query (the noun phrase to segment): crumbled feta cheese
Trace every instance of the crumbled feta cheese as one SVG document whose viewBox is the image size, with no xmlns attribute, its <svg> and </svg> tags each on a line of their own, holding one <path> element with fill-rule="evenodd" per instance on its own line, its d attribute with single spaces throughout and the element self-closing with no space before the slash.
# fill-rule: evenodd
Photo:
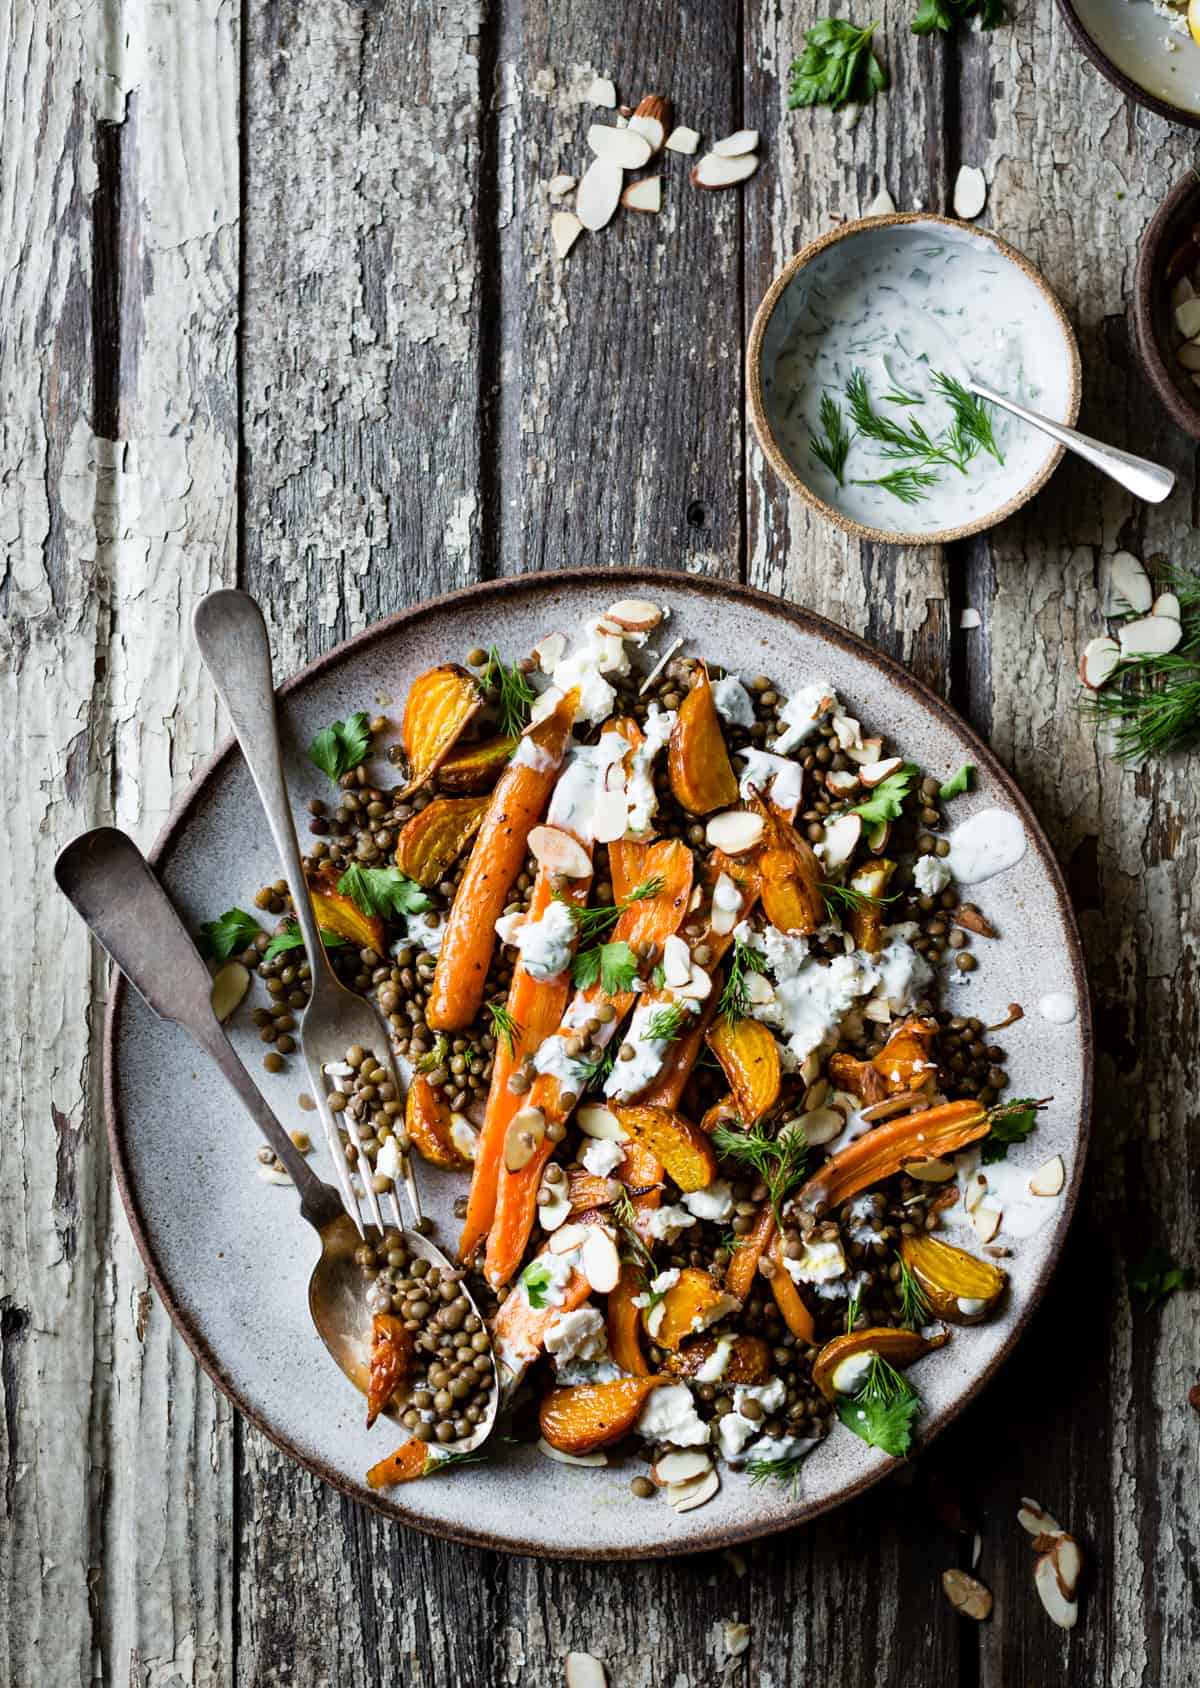
<svg viewBox="0 0 1200 1688">
<path fill-rule="evenodd" d="M 704 1360 L 695 1374 L 695 1380 L 697 1384 L 714 1383 L 721 1381 L 727 1373 L 734 1345 L 734 1339 L 730 1337 L 719 1337 L 716 1342 L 713 1352 Z"/>
<path fill-rule="evenodd" d="M 580 691 L 579 719 L 598 724 L 609 717 L 616 699 L 616 691 L 605 675 L 625 676 L 630 672 L 630 661 L 623 637 L 601 632 L 594 624 L 581 630 L 575 649 L 567 653 L 555 666 L 552 673 L 553 685 L 564 693 L 576 688 Z"/>
<path fill-rule="evenodd" d="M 818 1438 L 776 1437 L 761 1436 L 744 1449 L 745 1460 L 765 1460 L 772 1461 L 797 1458 L 807 1453 L 820 1444 Z"/>
<path fill-rule="evenodd" d="M 572 1276 L 580 1257 L 580 1249 L 574 1249 L 559 1255 L 544 1252 L 526 1267 L 519 1280 L 520 1289 L 531 1306 L 528 1281 L 532 1276 L 539 1302 L 546 1307 L 560 1306 L 565 1298 L 566 1287 Z"/>
<path fill-rule="evenodd" d="M 770 1439 L 760 1436 L 762 1420 L 745 1417 L 741 1409 L 746 1401 L 753 1400 L 761 1406 L 765 1416 L 781 1410 L 786 1400 L 786 1387 L 780 1378 L 772 1378 L 767 1384 L 758 1386 L 738 1385 L 734 1391 L 734 1410 L 720 1418 L 718 1425 L 718 1440 L 723 1456 L 731 1463 L 738 1461 L 749 1443 L 757 1436 L 762 1442 Z"/>
<path fill-rule="evenodd" d="M 795 1282 L 813 1285 L 842 1277 L 847 1269 L 847 1262 L 840 1242 L 837 1238 L 828 1240 L 809 1240 L 805 1245 L 804 1251 L 799 1259 L 784 1258 L 785 1267 Z"/>
<path fill-rule="evenodd" d="M 407 941 L 416 946 L 418 950 L 437 956 L 440 952 L 445 932 L 445 925 L 440 915 L 425 911 L 407 914 Z"/>
<path fill-rule="evenodd" d="M 567 831 L 585 843 L 594 839 L 596 826 L 598 801 L 606 794 L 614 793 L 620 796 L 624 789 L 623 760 L 629 749 L 628 742 L 617 731 L 607 731 L 594 745 L 574 744 L 554 789 L 547 815 L 547 823 Z"/>
<path fill-rule="evenodd" d="M 714 1302 L 695 1316 L 688 1328 L 691 1335 L 701 1333 L 732 1313 L 740 1311 L 741 1301 L 733 1295 L 722 1293 Z"/>
<path fill-rule="evenodd" d="M 698 1219 L 713 1222 L 722 1222 L 731 1216 L 733 1209 L 732 1187 L 728 1180 L 717 1179 L 706 1188 L 683 1194 L 683 1205 Z"/>
<path fill-rule="evenodd" d="M 379 1149 L 374 1168 L 376 1175 L 390 1178 L 394 1183 L 401 1178 L 402 1171 L 400 1151 L 394 1135 L 389 1135 Z"/>
<path fill-rule="evenodd" d="M 538 921 L 527 921 L 516 928 L 514 937 L 504 940 L 517 946 L 526 969 L 536 979 L 544 981 L 560 976 L 570 964 L 576 935 L 576 926 L 569 907 L 563 902 L 552 900 Z M 500 917 L 506 921 L 513 917 Z"/>
<path fill-rule="evenodd" d="M 520 929 L 529 921 L 526 910 L 518 909 L 496 918 L 494 929 L 502 944 L 515 947 Z"/>
<path fill-rule="evenodd" d="M 780 755 L 786 754 L 808 738 L 816 729 L 822 715 L 830 710 L 842 711 L 842 706 L 829 682 L 823 679 L 812 684 L 799 688 L 778 711 L 779 717 L 785 724 L 785 730 L 776 741 L 773 748 Z"/>
<path fill-rule="evenodd" d="M 712 689 L 713 700 L 721 718 L 733 725 L 751 728 L 755 723 L 754 704 L 749 694 L 735 675 L 727 675 L 713 684 Z"/>
<path fill-rule="evenodd" d="M 944 860 L 934 855 L 923 855 L 916 862 L 913 869 L 914 882 L 919 892 L 930 895 L 937 895 L 950 884 L 952 877 L 951 870 Z"/>
<path fill-rule="evenodd" d="M 596 1308 L 589 1306 L 556 1315 L 547 1328 L 544 1343 L 547 1352 L 564 1364 L 572 1360 L 600 1362 L 608 1355 L 605 1318 Z"/>
<path fill-rule="evenodd" d="M 782 1409 L 786 1400 L 786 1387 L 782 1379 L 776 1377 L 761 1385 L 738 1385 L 734 1392 L 734 1409 L 740 1412 L 744 1403 L 748 1400 L 756 1401 L 768 1415 Z"/>
<path fill-rule="evenodd" d="M 673 1244 L 684 1229 L 697 1223 L 694 1217 L 683 1206 L 670 1204 L 647 1210 L 644 1216 L 645 1227 L 652 1238 L 663 1241 L 669 1246 Z"/>
<path fill-rule="evenodd" d="M 638 1420 L 638 1431 L 647 1441 L 667 1443 L 679 1447 L 703 1445 L 710 1440 L 710 1428 L 698 1415 L 689 1389 L 684 1383 L 659 1387 L 650 1394 Z"/>
<path fill-rule="evenodd" d="M 787 758 L 754 748 L 749 748 L 739 753 L 745 761 L 738 789 L 744 800 L 749 800 L 753 789 L 764 795 L 769 794 L 776 807 L 793 812 L 801 804 L 803 772 L 799 764 Z"/>
<path fill-rule="evenodd" d="M 748 1442 L 754 1438 L 756 1425 L 736 1412 L 732 1412 L 724 1415 L 719 1419 L 717 1429 L 720 1451 L 727 1462 L 735 1462 Z"/>
<path fill-rule="evenodd" d="M 581 1157 L 582 1164 L 587 1171 L 599 1177 L 607 1178 L 626 1158 L 623 1146 L 617 1141 L 596 1139 L 589 1141 Z"/>
<path fill-rule="evenodd" d="M 914 922 L 883 928 L 884 948 L 875 961 L 878 993 L 887 999 L 894 1012 L 899 1013 L 913 1008 L 926 991 L 934 976 L 933 969 L 913 947 L 910 940 L 917 935 L 918 929 Z"/>
<path fill-rule="evenodd" d="M 676 711 L 662 711 L 657 704 L 651 703 L 644 723 L 644 743 L 632 752 L 626 790 L 628 805 L 627 837 L 638 838 L 647 834 L 658 808 L 658 800 L 653 778 L 653 764 L 658 753 L 668 742 L 677 717 Z"/>
</svg>

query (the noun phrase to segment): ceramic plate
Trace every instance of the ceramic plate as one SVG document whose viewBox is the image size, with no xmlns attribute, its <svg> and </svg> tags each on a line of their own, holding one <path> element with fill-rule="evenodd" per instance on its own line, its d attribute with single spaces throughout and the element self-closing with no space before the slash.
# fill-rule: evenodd
<svg viewBox="0 0 1200 1688">
<path fill-rule="evenodd" d="M 306 1286 L 318 1250 L 290 1192 L 255 1177 L 256 1134 L 219 1078 L 180 1030 L 159 1020 L 119 982 L 110 1001 L 106 1049 L 106 1095 L 111 1146 L 120 1188 L 139 1246 L 165 1305 L 204 1368 L 254 1423 L 304 1466 L 393 1518 L 454 1539 L 521 1552 L 584 1557 L 650 1556 L 709 1548 L 784 1528 L 834 1506 L 884 1475 L 895 1462 L 839 1431 L 808 1459 L 797 1496 L 757 1489 L 726 1470 L 719 1496 L 690 1514 L 630 1499 L 628 1485 L 641 1463 L 619 1455 L 604 1469 L 568 1469 L 528 1447 L 499 1443 L 488 1462 L 378 1497 L 366 1489 L 362 1473 L 399 1439 L 385 1422 L 366 1433 L 361 1398 L 332 1366 L 307 1322 Z M 656 574 L 653 593 L 697 651 L 770 673 L 790 689 L 805 678 L 828 678 L 861 719 L 933 771 L 947 775 L 967 760 L 978 767 L 978 790 L 954 803 L 955 818 L 996 803 L 1019 814 L 1030 842 L 1021 866 L 979 887 L 978 898 L 1006 940 L 979 946 L 982 964 L 947 999 L 959 1010 L 999 1022 L 1013 1001 L 1025 1005 L 1026 1019 L 1005 1034 L 1014 1095 L 1054 1096 L 1034 1140 L 1012 1157 L 1032 1169 L 1057 1150 L 1067 1165 L 1067 1184 L 1046 1225 L 1009 1260 L 1014 1291 L 996 1322 L 962 1333 L 919 1367 L 928 1441 L 987 1381 L 1031 1315 L 1061 1249 L 1082 1171 L 1091 1084 L 1090 1020 L 1079 944 L 1062 878 L 1030 809 L 990 753 L 941 702 L 898 667 L 822 619 L 749 589 Z M 577 571 L 481 585 L 394 617 L 339 648 L 286 684 L 280 701 L 289 781 L 297 812 L 323 786 L 303 751 L 318 729 L 358 708 L 388 708 L 424 667 L 460 657 L 483 637 L 517 653 L 554 628 L 568 629 L 619 597 L 648 591 L 646 578 L 616 571 Z M 250 908 L 255 889 L 279 871 L 240 754 L 227 744 L 198 776 L 155 846 L 153 860 L 191 927 L 235 904 Z M 277 1078 L 263 1072 L 261 1046 L 243 1008 L 233 1039 L 286 1127 L 312 1126 L 296 1102 L 305 1084 L 298 1059 Z M 443 1244 L 458 1234 L 450 1209 L 461 1182 L 422 1166 L 422 1183 Z M 1051 992 L 1068 995 L 1078 1012 L 1068 1024 L 1050 1024 L 1036 1007 Z"/>
<path fill-rule="evenodd" d="M 1159 10 L 1152 0 L 1058 0 L 1078 42 L 1109 81 L 1132 97 L 1170 120 L 1200 128 L 1200 47 L 1174 27 L 1174 18 Z"/>
</svg>

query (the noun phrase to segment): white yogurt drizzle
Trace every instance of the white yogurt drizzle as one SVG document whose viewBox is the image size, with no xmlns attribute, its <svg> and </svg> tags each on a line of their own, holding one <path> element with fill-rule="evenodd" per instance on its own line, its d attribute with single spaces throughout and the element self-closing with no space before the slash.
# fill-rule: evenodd
<svg viewBox="0 0 1200 1688">
<path fill-rule="evenodd" d="M 1009 870 L 1023 858 L 1027 848 L 1027 838 L 1021 821 L 1011 811 L 988 807 L 971 816 L 949 835 L 950 851 L 945 859 L 954 880 L 963 885 L 975 884 Z"/>
</svg>

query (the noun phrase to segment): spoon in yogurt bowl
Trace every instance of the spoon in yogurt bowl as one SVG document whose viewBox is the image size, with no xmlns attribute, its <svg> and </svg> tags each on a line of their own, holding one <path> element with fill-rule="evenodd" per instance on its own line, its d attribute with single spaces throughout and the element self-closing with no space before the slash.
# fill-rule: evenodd
<svg viewBox="0 0 1200 1688">
<path fill-rule="evenodd" d="M 970 392 L 1036 428 L 1097 469 L 1135 496 L 1152 503 L 1163 502 L 1174 489 L 1176 477 L 1172 471 L 1151 461 L 1114 447 L 1026 408 L 968 375 L 963 383 Z"/>
</svg>

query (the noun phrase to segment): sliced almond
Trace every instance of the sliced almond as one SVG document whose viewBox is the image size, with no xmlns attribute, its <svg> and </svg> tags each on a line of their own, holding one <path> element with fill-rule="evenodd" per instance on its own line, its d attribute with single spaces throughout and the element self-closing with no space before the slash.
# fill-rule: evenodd
<svg viewBox="0 0 1200 1688">
<path fill-rule="evenodd" d="M 540 640 L 535 644 L 531 653 L 536 660 L 541 671 L 549 675 L 563 658 L 567 648 L 567 640 L 565 635 L 559 632 L 554 632 Z"/>
<path fill-rule="evenodd" d="M 734 158 L 724 158 L 711 152 L 700 159 L 690 172 L 690 179 L 693 185 L 701 189 L 715 190 L 730 187 L 744 181 L 754 174 L 758 167 L 759 160 L 756 154 L 744 154 Z"/>
<path fill-rule="evenodd" d="M 956 1169 L 953 1161 L 937 1157 L 923 1160 L 904 1163 L 904 1171 L 911 1177 L 921 1182 L 936 1183 L 944 1183 L 954 1176 Z"/>
<path fill-rule="evenodd" d="M 561 210 L 553 213 L 550 220 L 551 236 L 556 256 L 560 259 L 565 259 L 585 227 L 579 218 L 573 211 Z"/>
<path fill-rule="evenodd" d="M 571 1214 L 571 1201 L 568 1184 L 565 1179 L 556 1184 L 543 1184 L 539 1192 L 537 1206 L 537 1218 L 544 1231 L 552 1234 L 567 1224 Z"/>
<path fill-rule="evenodd" d="M 738 856 L 747 852 L 759 844 L 763 835 L 764 823 L 761 816 L 742 810 L 729 810 L 712 817 L 707 823 L 705 833 L 707 844 L 731 856 Z"/>
<path fill-rule="evenodd" d="M 676 995 L 682 999 L 690 1001 L 706 1001 L 712 990 L 712 977 L 700 964 L 692 962 L 688 981 L 677 988 Z"/>
<path fill-rule="evenodd" d="M 583 1134 L 596 1140 L 625 1141 L 626 1135 L 617 1118 L 607 1107 L 599 1103 L 585 1103 L 578 1108 L 575 1115 L 575 1120 Z"/>
<path fill-rule="evenodd" d="M 1065 1167 L 1060 1155 L 1055 1155 L 1035 1171 L 1029 1182 L 1029 1188 L 1034 1195 L 1046 1197 L 1056 1197 L 1062 1190 L 1065 1180 Z"/>
<path fill-rule="evenodd" d="M 818 1107 L 804 1114 L 801 1118 L 807 1140 L 810 1145 L 819 1146 L 829 1142 L 844 1130 L 846 1122 L 844 1117 L 836 1108 Z"/>
<path fill-rule="evenodd" d="M 605 158 L 596 158 L 584 173 L 577 190 L 575 205 L 576 213 L 585 228 L 596 232 L 606 226 L 617 209 L 623 186 L 623 171 L 620 164 Z"/>
<path fill-rule="evenodd" d="M 694 155 L 697 150 L 701 134 L 693 129 L 685 126 L 677 126 L 668 136 L 665 142 L 666 149 L 685 155 Z"/>
<path fill-rule="evenodd" d="M 882 186 L 873 198 L 865 208 L 863 213 L 863 217 L 872 217 L 895 214 L 896 210 L 896 205 L 886 186 Z"/>
<path fill-rule="evenodd" d="M 603 791 L 597 794 L 592 805 L 591 826 L 594 839 L 601 843 L 611 843 L 623 837 L 628 827 L 628 802 L 623 784 L 620 789 Z"/>
<path fill-rule="evenodd" d="M 749 1648 L 751 1636 L 749 1624 L 741 1622 L 724 1622 L 723 1627 L 723 1639 L 725 1652 L 728 1658 L 738 1657 Z"/>
<path fill-rule="evenodd" d="M 1077 1622 L 1078 1610 L 1076 1602 L 1062 1593 L 1054 1554 L 1048 1552 L 1040 1555 L 1036 1561 L 1034 1577 L 1036 1590 L 1048 1615 L 1057 1626 L 1066 1629 L 1072 1629 Z"/>
<path fill-rule="evenodd" d="M 981 1201 L 972 1215 L 972 1223 L 981 1241 L 985 1243 L 992 1241 L 999 1229 L 1002 1217 L 1002 1211 L 989 1203 Z"/>
<path fill-rule="evenodd" d="M 211 1003 L 213 1014 L 222 1023 L 228 1020 L 244 998 L 249 987 L 251 977 L 248 970 L 241 962 L 231 961 L 223 965 L 213 977 L 211 991 Z"/>
<path fill-rule="evenodd" d="M 575 175 L 563 174 L 557 174 L 547 183 L 547 190 L 549 197 L 557 199 L 563 197 L 575 188 L 578 179 Z"/>
<path fill-rule="evenodd" d="M 822 1107 L 831 1092 L 830 1080 L 822 1078 L 808 1088 L 804 1100 L 807 1109 L 811 1111 Z"/>
<path fill-rule="evenodd" d="M 824 782 L 827 790 L 831 792 L 837 797 L 846 797 L 857 791 L 860 783 L 860 774 L 849 770 L 833 770 L 826 774 Z"/>
<path fill-rule="evenodd" d="M 835 714 L 830 719 L 840 747 L 843 751 L 862 744 L 860 723 L 853 718 Z"/>
<path fill-rule="evenodd" d="M 663 951 L 663 974 L 665 984 L 673 990 L 690 983 L 692 964 L 691 954 L 686 943 L 675 934 L 665 939 Z"/>
<path fill-rule="evenodd" d="M 755 129 L 742 129 L 714 143 L 712 150 L 715 155 L 725 158 L 734 158 L 754 153 L 758 149 L 759 139 L 759 131 Z"/>
<path fill-rule="evenodd" d="M 573 879 L 588 878 L 592 872 L 592 864 L 588 853 L 574 837 L 556 827 L 544 824 L 532 828 L 528 838 L 528 850 L 540 864 L 549 870 Z"/>
<path fill-rule="evenodd" d="M 622 193 L 621 202 L 626 209 L 647 213 L 657 213 L 661 210 L 662 200 L 662 182 L 660 177 L 648 177 L 633 183 L 626 187 Z"/>
<path fill-rule="evenodd" d="M 607 1677 L 603 1664 L 590 1654 L 578 1652 L 567 1653 L 565 1664 L 565 1675 L 567 1688 L 607 1688 Z"/>
<path fill-rule="evenodd" d="M 575 1455 L 555 1448 L 539 1436 L 537 1443 L 538 1450 L 548 1458 L 567 1465 L 587 1467 L 602 1467 L 608 1464 L 607 1454 L 601 1449 L 582 1455 Z"/>
<path fill-rule="evenodd" d="M 1056 1538 L 1051 1551 L 1061 1592 L 1068 1601 L 1075 1601 L 1079 1579 L 1082 1569 L 1082 1556 L 1076 1540 L 1067 1533 L 1060 1533 Z"/>
<path fill-rule="evenodd" d="M 968 1180 L 964 1190 L 963 1198 L 964 1206 L 968 1213 L 973 1213 L 980 1205 L 987 1193 L 987 1179 L 980 1174 Z"/>
<path fill-rule="evenodd" d="M 982 171 L 977 168 L 964 165 L 959 169 L 955 184 L 953 202 L 955 216 L 966 221 L 978 216 L 985 206 L 987 194 L 986 181 Z"/>
<path fill-rule="evenodd" d="M 870 999 L 863 1005 L 862 1012 L 865 1018 L 883 1025 L 889 1025 L 893 1017 L 889 1001 L 884 998 L 875 997 Z"/>
<path fill-rule="evenodd" d="M 509 1172 L 518 1172 L 530 1161 L 545 1136 L 545 1118 L 541 1108 L 527 1107 L 518 1111 L 510 1123 L 505 1134 L 504 1153 L 505 1166 Z"/>
<path fill-rule="evenodd" d="M 610 78 L 597 76 L 590 85 L 584 97 L 584 103 L 608 109 L 615 109 L 617 103 L 614 83 Z"/>
<path fill-rule="evenodd" d="M 885 821 L 868 831 L 866 839 L 869 851 L 876 856 L 882 854 L 887 850 L 893 830 L 893 825 L 891 821 Z"/>
<path fill-rule="evenodd" d="M 774 1001 L 776 993 L 772 984 L 763 974 L 749 973 L 743 976 L 743 987 L 746 998 L 752 1005 L 763 1006 Z"/>
<path fill-rule="evenodd" d="M 1123 624 L 1117 632 L 1122 652 L 1125 656 L 1142 656 L 1165 655 L 1178 645 L 1182 637 L 1182 627 L 1179 621 L 1166 616 L 1150 616 Z"/>
<path fill-rule="evenodd" d="M 615 1244 L 607 1230 L 591 1225 L 582 1248 L 581 1269 L 594 1293 L 607 1294 L 616 1287 L 620 1274 L 620 1258 Z"/>
<path fill-rule="evenodd" d="M 706 1503 L 717 1493 L 720 1487 L 719 1475 L 715 1469 L 710 1469 L 707 1473 L 687 1483 L 669 1485 L 665 1491 L 668 1500 L 674 1510 L 681 1513 L 694 1509 Z"/>
<path fill-rule="evenodd" d="M 887 758 L 868 764 L 859 766 L 859 777 L 863 785 L 870 790 L 900 770 L 903 765 L 903 758 L 897 756 Z"/>
<path fill-rule="evenodd" d="M 1173 308 L 1177 308 L 1187 300 L 1196 297 L 1196 291 L 1189 277 L 1184 275 L 1175 283 L 1171 293 L 1171 303 Z"/>
<path fill-rule="evenodd" d="M 1061 1534 L 1061 1528 L 1057 1522 L 1037 1501 L 1027 1497 L 1022 1497 L 1022 1503 L 1017 1515 L 1018 1521 L 1025 1530 L 1032 1536 Z"/>
<path fill-rule="evenodd" d="M 549 1252 L 556 1255 L 562 1255 L 582 1246 L 590 1231 L 590 1227 L 577 1223 L 570 1223 L 557 1230 L 548 1243 Z"/>
<path fill-rule="evenodd" d="M 454 1112 L 450 1115 L 449 1136 L 453 1145 L 462 1157 L 469 1161 L 474 1161 L 478 1145 L 478 1134 L 475 1127 L 464 1113 Z"/>
<path fill-rule="evenodd" d="M 928 1096 L 924 1093 L 913 1091 L 905 1091 L 888 1097 L 861 1110 L 861 1117 L 865 1122 L 872 1123 L 911 1111 L 916 1107 L 928 1107 Z"/>
<path fill-rule="evenodd" d="M 1186 369 L 1191 372 L 1200 371 L 1200 341 L 1192 340 L 1185 343 L 1178 348 L 1176 355 L 1178 362 Z"/>
<path fill-rule="evenodd" d="M 882 749 L 882 739 L 877 737 L 861 740 L 858 744 L 848 746 L 843 743 L 843 750 L 847 757 L 859 766 L 871 764 L 879 759 Z"/>
<path fill-rule="evenodd" d="M 652 1467 L 651 1476 L 659 1487 L 690 1481 L 702 1476 L 712 1468 L 712 1462 L 707 1452 L 697 1448 L 671 1452 L 658 1459 Z"/>
<path fill-rule="evenodd" d="M 827 869 L 835 869 L 845 864 L 853 854 L 859 843 L 862 833 L 862 818 L 855 814 L 847 814 L 839 817 L 826 825 L 822 848 L 822 859 Z"/>
<path fill-rule="evenodd" d="M 1117 551 L 1107 566 L 1109 593 L 1123 605 L 1140 614 L 1150 611 L 1154 595 L 1151 580 L 1141 561 L 1128 551 Z"/>
<path fill-rule="evenodd" d="M 1159 594 L 1151 607 L 1151 614 L 1156 617 L 1163 617 L 1180 622 L 1182 614 L 1180 602 L 1176 594 L 1170 591 Z"/>
<path fill-rule="evenodd" d="M 618 601 L 607 610 L 605 618 L 622 630 L 632 632 L 648 632 L 663 620 L 663 608 L 648 600 L 631 598 Z"/>
<path fill-rule="evenodd" d="M 948 1569 L 943 1573 L 942 1580 L 943 1589 L 952 1606 L 961 1615 L 980 1621 L 989 1617 L 993 1607 L 993 1596 L 982 1582 L 960 1569 Z"/>
<path fill-rule="evenodd" d="M 1200 336 L 1200 299 L 1194 298 L 1183 302 L 1174 309 L 1174 324 L 1186 341 Z"/>
<path fill-rule="evenodd" d="M 1102 636 L 1089 641 L 1085 647 L 1079 666 L 1079 673 L 1082 683 L 1090 689 L 1099 690 L 1105 685 L 1121 662 L 1121 648 L 1114 638 Z"/>
<path fill-rule="evenodd" d="M 630 128 L 621 129 L 607 124 L 592 124 L 587 131 L 587 143 L 596 158 L 614 163 L 624 170 L 638 169 L 647 163 L 651 155 L 651 146 L 646 137 Z"/>
<path fill-rule="evenodd" d="M 670 101 L 664 95 L 652 94 L 643 97 L 629 119 L 630 129 L 645 136 L 650 144 L 653 153 L 658 152 L 663 146 L 672 122 L 672 110 Z"/>
</svg>

